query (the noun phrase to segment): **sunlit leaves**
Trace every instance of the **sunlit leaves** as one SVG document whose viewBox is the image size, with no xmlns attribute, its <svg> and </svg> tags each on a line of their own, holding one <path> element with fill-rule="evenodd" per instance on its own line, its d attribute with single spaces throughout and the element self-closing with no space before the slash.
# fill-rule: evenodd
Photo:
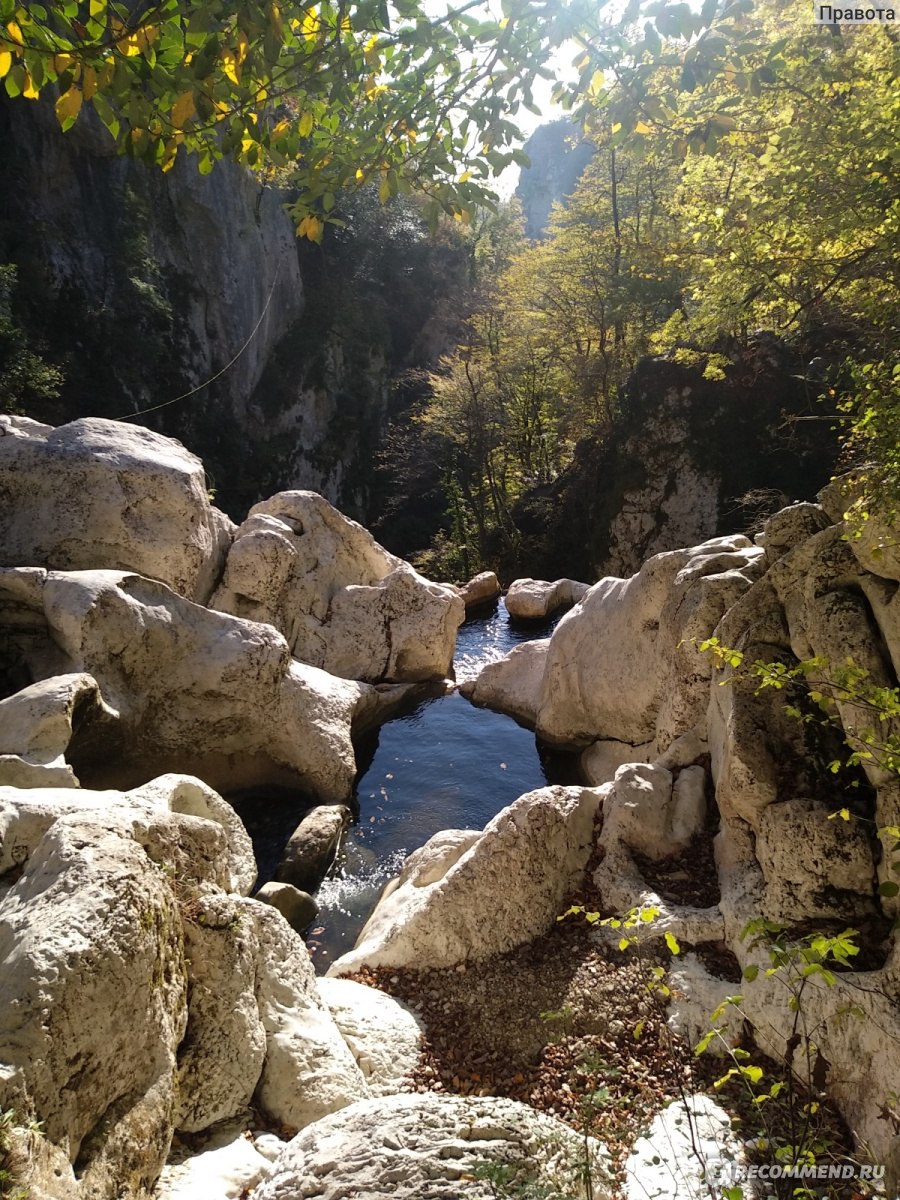
<svg viewBox="0 0 900 1200">
<path fill-rule="evenodd" d="M 170 0 L 150 7 L 112 0 L 82 5 L 0 7 L 0 76 L 9 95 L 32 98 L 52 86 L 61 125 L 68 129 L 90 104 L 122 152 L 168 168 L 179 151 L 192 156 L 200 172 L 208 173 L 223 155 L 265 171 L 295 163 L 296 218 L 324 215 L 323 199 L 375 175 L 386 182 L 386 197 L 416 189 L 428 193 L 434 217 L 440 210 L 465 218 L 490 196 L 487 180 L 510 159 L 518 132 L 508 114 L 531 102 L 533 83 L 561 31 L 558 6 L 553 23 L 546 21 L 542 3 L 513 3 L 501 19 L 459 8 L 442 13 L 415 0 L 369 0 L 351 5 L 278 3 L 250 0 L 235 8 L 221 0 Z M 460 180 L 461 164 L 472 173 Z"/>
</svg>

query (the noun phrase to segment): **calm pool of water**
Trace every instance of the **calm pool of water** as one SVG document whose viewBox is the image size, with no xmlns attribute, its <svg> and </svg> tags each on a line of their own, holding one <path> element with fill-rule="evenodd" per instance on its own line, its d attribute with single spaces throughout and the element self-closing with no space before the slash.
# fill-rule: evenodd
<svg viewBox="0 0 900 1200">
<path fill-rule="evenodd" d="M 319 970 L 352 946 L 387 881 L 396 875 L 405 857 L 439 831 L 448 828 L 480 828 L 518 796 L 547 782 L 574 782 L 574 762 L 568 757 L 540 753 L 533 734 L 506 716 L 473 706 L 456 692 L 419 702 L 412 710 L 384 725 L 371 745 L 358 747 L 361 774 L 357 786 L 358 816 L 347 837 L 341 856 L 317 893 L 321 914 L 308 939 Z M 486 662 L 501 658 L 518 642 L 548 635 L 552 622 L 538 628 L 511 626 L 501 600 L 495 612 L 469 621 L 459 630 L 455 668 L 458 682 L 474 676 Z"/>
</svg>

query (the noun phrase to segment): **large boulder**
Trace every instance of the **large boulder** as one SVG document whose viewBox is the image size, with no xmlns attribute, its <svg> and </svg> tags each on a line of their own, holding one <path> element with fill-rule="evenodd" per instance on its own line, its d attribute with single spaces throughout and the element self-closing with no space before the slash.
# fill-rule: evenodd
<svg viewBox="0 0 900 1200">
<path fill-rule="evenodd" d="M 39 428 L 0 425 L 0 566 L 39 566 L 58 571 L 103 568 L 134 571 L 163 582 L 181 594 L 205 603 L 219 579 L 234 526 L 226 516 L 210 504 L 202 462 L 175 440 L 138 426 L 86 417 L 55 429 Z"/>
<path fill-rule="evenodd" d="M 700 676 L 699 687 L 673 687 L 673 675 L 683 657 L 695 662 L 699 653 L 689 638 L 710 635 L 728 603 L 751 585 L 747 576 L 764 553 L 740 535 L 713 540 L 696 547 L 655 555 L 631 579 L 604 578 L 594 585 L 554 631 L 548 651 L 537 725 L 539 735 L 553 744 L 583 745 L 603 737 L 637 745 L 655 739 L 662 707 L 665 744 L 687 731 L 704 714 L 709 666 Z"/>
<path fill-rule="evenodd" d="M 0 784 L 23 788 L 32 787 L 78 787 L 78 780 L 64 757 L 75 728 L 102 714 L 108 717 L 116 716 L 103 702 L 97 682 L 87 674 L 76 673 L 39 681 L 0 702 Z"/>
<path fill-rule="evenodd" d="M 295 1130 L 369 1094 L 365 1078 L 321 998 L 305 944 L 273 907 L 256 901 L 212 893 L 192 897 L 184 932 L 190 986 L 187 1031 L 178 1055 L 179 1101 L 175 1127 L 188 1132 L 199 1131 L 242 1113 L 252 1098 L 280 1123 Z"/>
<path fill-rule="evenodd" d="M 460 593 L 467 611 L 495 601 L 501 595 L 501 585 L 494 571 L 485 571 L 476 575 L 459 588 Z"/>
<path fill-rule="evenodd" d="M 558 610 L 577 604 L 588 590 L 589 585 L 572 579 L 561 579 L 551 582 L 526 578 L 514 580 L 510 586 L 505 598 L 506 607 L 510 617 L 517 620 L 544 620 Z"/>
<path fill-rule="evenodd" d="M 280 913 L 270 906 L 243 899 L 242 906 L 252 921 L 258 946 L 255 988 L 258 1010 L 266 1036 L 266 1058 L 255 1094 L 257 1104 L 283 1125 L 297 1130 L 370 1094 L 366 1079 L 318 992 L 316 976 L 303 939 L 290 928 Z"/>
<path fill-rule="evenodd" d="M 428 582 L 406 563 L 385 551 L 363 527 L 347 518 L 315 492 L 287 491 L 255 506 L 237 532 L 229 554 L 222 583 L 213 598 L 213 607 L 251 620 L 271 623 L 284 634 L 295 657 L 347 679 L 414 681 L 449 673 L 457 629 L 464 617 L 464 603 L 455 587 Z"/>
<path fill-rule="evenodd" d="M 40 1120 L 42 1137 L 64 1153 L 72 1195 L 108 1199 L 139 1196 L 153 1184 L 167 1156 L 176 1101 L 176 1050 L 185 1030 L 187 985 L 178 901 L 167 876 L 156 865 L 162 842 L 206 835 L 216 827 L 190 830 L 191 818 L 138 820 L 114 812 L 104 819 L 96 814 L 60 816 L 30 856 L 21 877 L 0 899 L 0 1109 L 12 1108 Z"/>
<path fill-rule="evenodd" d="M 284 638 L 270 626 L 213 611 L 186 600 L 161 583 L 140 576 L 113 571 L 54 572 L 0 570 L 0 604 L 11 641 L 16 641 L 34 676 L 76 671 L 89 673 L 118 719 L 98 735 L 74 742 L 67 756 L 81 779 L 93 786 L 132 786 L 168 770 L 197 775 L 212 786 L 224 789 L 277 784 L 304 788 L 323 801 L 340 801 L 349 794 L 356 769 L 350 727 L 358 714 L 381 702 L 369 686 L 333 677 L 315 667 L 293 660 Z"/>
<path fill-rule="evenodd" d="M 671 771 L 657 765 L 632 763 L 618 768 L 612 788 L 604 799 L 602 844 L 620 840 L 631 850 L 653 860 L 660 860 L 685 850 L 702 829 L 706 814 L 705 773 L 701 767 L 685 767 L 674 780 Z"/>
<path fill-rule="evenodd" d="M 532 727 L 536 721 L 540 704 L 549 639 L 540 639 L 521 643 L 502 659 L 486 664 L 474 679 L 466 681 L 459 686 L 460 693 L 475 704 L 503 712 Z"/>
<path fill-rule="evenodd" d="M 198 779 L 174 775 L 160 777 L 129 792 L 60 788 L 35 788 L 24 790 L 0 786 L 0 877 L 22 867 L 57 820 L 66 815 L 131 817 L 159 821 L 169 814 L 198 818 L 219 827 L 221 838 L 213 843 L 216 863 L 209 876 L 225 889 L 243 894 L 249 892 L 256 878 L 256 866 L 249 836 L 231 806 Z"/>
<path fill-rule="evenodd" d="M 505 1167 L 510 1183 L 524 1194 L 561 1194 L 576 1200 L 607 1200 L 613 1194 L 607 1152 L 602 1145 L 579 1134 L 561 1122 L 517 1102 L 500 1098 L 422 1094 L 376 1098 L 353 1106 L 312 1125 L 291 1142 L 274 1165 L 271 1176 L 252 1193 L 251 1200 L 288 1200 L 316 1196 L 335 1200 L 342 1195 L 397 1200 L 444 1200 L 463 1195 L 469 1200 L 485 1200 L 497 1194 L 493 1183 L 474 1174 L 479 1166 Z M 592 1180 L 590 1191 L 584 1179 L 586 1171 Z"/>
<path fill-rule="evenodd" d="M 310 810 L 303 818 L 291 836 L 276 871 L 276 879 L 308 893 L 314 892 L 322 881 L 333 863 L 352 815 L 350 809 L 344 805 L 320 805 Z"/>
<path fill-rule="evenodd" d="M 317 982 L 320 993 L 363 1074 L 373 1096 L 394 1094 L 408 1089 L 410 1076 L 419 1063 L 424 1033 L 423 1025 L 408 1007 L 386 993 L 351 980 L 340 978 L 320 978 Z"/>
<path fill-rule="evenodd" d="M 479 835 L 464 831 L 441 834 L 407 859 L 398 881 L 388 886 L 353 949 L 331 965 L 328 975 L 347 975 L 363 965 L 439 967 L 485 958 L 520 945 L 545 932 L 555 919 L 572 889 L 580 883 L 592 847 L 594 822 L 599 803 L 598 793 L 579 787 L 549 787 L 525 794 L 497 815 Z"/>
</svg>

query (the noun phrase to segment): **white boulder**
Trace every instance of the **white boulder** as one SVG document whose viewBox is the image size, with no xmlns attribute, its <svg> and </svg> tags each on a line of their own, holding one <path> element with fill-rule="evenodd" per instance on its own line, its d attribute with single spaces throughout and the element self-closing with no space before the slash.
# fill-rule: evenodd
<svg viewBox="0 0 900 1200">
<path fill-rule="evenodd" d="M 0 431 L 0 566 L 38 566 L 56 570 L 110 569 L 135 571 L 165 583 L 181 594 L 205 603 L 217 583 L 234 526 L 226 516 L 210 504 L 202 462 L 175 440 L 138 426 L 96 418 L 83 418 L 54 429 L 27 427 Z"/>
<path fill-rule="evenodd" d="M 0 702 L 0 784 L 18 787 L 78 787 L 78 781 L 64 757 L 73 734 L 73 728 L 100 711 L 109 716 L 116 716 L 104 704 L 96 681 L 87 674 L 77 673 L 39 681 Z"/>
<path fill-rule="evenodd" d="M 459 588 L 465 606 L 467 610 L 481 606 L 497 599 L 501 593 L 501 587 L 496 574 L 492 571 L 484 571 L 475 576 Z"/>
<path fill-rule="evenodd" d="M 287 491 L 253 507 L 237 533 L 229 554 L 222 583 L 212 600 L 213 607 L 248 619 L 272 624 L 284 634 L 296 658 L 348 679 L 413 681 L 449 673 L 457 629 L 464 617 L 464 603 L 455 587 L 428 582 L 406 563 L 385 551 L 363 527 L 347 518 L 315 492 Z"/>
<path fill-rule="evenodd" d="M 135 1196 L 153 1184 L 168 1154 L 176 1095 L 174 1054 L 186 1027 L 186 979 L 178 904 L 169 880 L 152 859 L 163 841 L 190 835 L 192 818 L 167 816 L 143 823 L 113 812 L 105 820 L 76 814 L 59 817 L 31 855 L 21 878 L 0 898 L 0 1108 L 33 1114 L 42 1124 L 42 1137 L 60 1149 L 80 1176 L 82 1192 L 77 1192 L 71 1175 L 72 1194 L 101 1197 Z M 209 822 L 195 822 L 197 837 L 217 831 Z"/>
<path fill-rule="evenodd" d="M 744 1145 L 732 1131 L 730 1115 L 708 1095 L 697 1094 L 684 1101 L 673 1101 L 653 1119 L 649 1132 L 637 1141 L 625 1164 L 625 1200 L 693 1200 L 710 1195 L 721 1195 L 723 1190 L 744 1180 L 747 1157 Z"/>
<path fill-rule="evenodd" d="M 256 980 L 256 996 L 266 1037 L 266 1058 L 255 1096 L 258 1104 L 281 1123 L 297 1130 L 370 1094 L 366 1080 L 318 992 L 316 976 L 304 941 L 272 906 L 243 899 L 241 904 L 253 921 L 258 945 Z"/>
<path fill-rule="evenodd" d="M 659 554 L 647 561 L 637 574 L 628 579 L 602 578 L 554 630 L 548 651 L 537 728 L 538 734 L 550 743 L 584 745 L 599 739 L 612 739 L 638 745 L 656 739 L 660 708 L 664 707 L 665 744 L 694 727 L 706 704 L 705 683 L 709 672 L 702 673 L 698 687 L 685 693 L 673 683 L 674 665 L 682 651 L 692 658 L 698 653 L 687 638 L 700 634 L 708 637 L 730 598 L 750 586 L 746 569 L 754 570 L 763 553 L 742 536 L 715 539 L 696 547 Z M 725 577 L 719 583 L 705 582 L 712 575 Z"/>
<path fill-rule="evenodd" d="M 282 636 L 274 628 L 204 608 L 181 597 L 161 583 L 136 575 L 110 571 L 58 572 L 0 570 L 0 599 L 24 631 L 20 644 L 35 674 L 47 673 L 51 659 L 65 670 L 87 672 L 97 681 L 106 704 L 118 714 L 119 721 L 103 740 L 93 739 L 72 760 L 81 778 L 94 785 L 129 786 L 169 770 L 196 775 L 212 786 L 230 789 L 275 783 L 305 788 L 324 801 L 341 800 L 348 796 L 356 768 L 349 730 L 357 713 L 378 699 L 367 685 L 336 678 L 319 669 L 293 660 Z"/>
<path fill-rule="evenodd" d="M 516 580 L 511 584 L 505 597 L 505 604 L 510 617 L 517 620 L 538 620 L 545 619 L 560 609 L 577 604 L 588 590 L 590 585 L 570 579 L 560 579 L 553 582 L 523 578 Z"/>
<path fill-rule="evenodd" d="M 550 639 L 540 639 L 521 643 L 500 660 L 486 664 L 475 678 L 462 683 L 459 689 L 462 695 L 478 706 L 484 706 L 507 714 L 533 727 L 537 718 L 543 685 L 544 672 Z"/>
<path fill-rule="evenodd" d="M 627 764 L 650 762 L 654 754 L 654 743 L 651 742 L 636 746 L 610 739 L 600 739 L 583 751 L 580 757 L 580 769 L 588 784 L 593 787 L 598 787 L 613 781 L 619 768 Z"/>
<path fill-rule="evenodd" d="M 255 1148 L 253 1140 L 242 1131 L 226 1127 L 222 1132 L 214 1135 L 201 1151 L 172 1160 L 164 1167 L 153 1193 L 153 1200 L 244 1200 L 248 1192 L 270 1174 L 271 1161 Z"/>
<path fill-rule="evenodd" d="M 463 1195 L 469 1200 L 486 1200 L 497 1193 L 490 1181 L 476 1179 L 475 1168 L 487 1165 L 506 1166 L 511 1187 L 584 1200 L 590 1194 L 596 1200 L 608 1200 L 612 1193 L 608 1156 L 602 1144 L 584 1138 L 569 1127 L 518 1102 L 500 1098 L 419 1094 L 378 1098 L 356 1104 L 309 1127 L 293 1140 L 275 1163 L 271 1176 L 254 1191 L 250 1200 L 291 1200 L 315 1196 L 325 1200 L 354 1196 L 371 1200 L 444 1200 Z M 583 1178 L 589 1170 L 593 1188 L 589 1193 Z"/>
<path fill-rule="evenodd" d="M 215 842 L 216 868 L 209 877 L 231 892 L 248 893 L 256 879 L 256 865 L 249 836 L 231 806 L 199 780 L 175 775 L 162 776 L 129 792 L 63 788 L 33 788 L 25 790 L 0 786 L 0 878 L 9 871 L 23 866 L 55 821 L 68 814 L 104 819 L 107 815 L 127 818 L 154 819 L 169 813 L 203 819 L 220 827 L 221 840 Z"/>
<path fill-rule="evenodd" d="M 421 1022 L 408 1007 L 386 993 L 351 980 L 339 978 L 321 978 L 317 980 L 320 994 L 363 1074 L 373 1096 L 389 1095 L 408 1089 L 409 1077 L 419 1062 L 424 1032 Z"/>
<path fill-rule="evenodd" d="M 580 882 L 591 850 L 595 817 L 599 803 L 599 793 L 579 787 L 548 787 L 524 795 L 498 814 L 473 841 L 465 836 L 449 842 L 444 834 L 436 856 L 429 844 L 408 859 L 396 884 L 388 886 L 353 949 L 331 965 L 328 975 L 345 975 L 364 965 L 439 967 L 482 958 L 511 949 L 545 932 L 555 919 L 571 889 Z"/>
</svg>

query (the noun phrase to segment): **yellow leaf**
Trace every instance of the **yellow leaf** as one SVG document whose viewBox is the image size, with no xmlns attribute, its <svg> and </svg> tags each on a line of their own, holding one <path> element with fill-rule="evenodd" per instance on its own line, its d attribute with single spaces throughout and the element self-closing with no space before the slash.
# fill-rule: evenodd
<svg viewBox="0 0 900 1200">
<path fill-rule="evenodd" d="M 189 90 L 182 94 L 171 108 L 171 120 L 174 127 L 181 129 L 194 116 L 196 109 L 193 91 Z"/>
<path fill-rule="evenodd" d="M 249 47 L 249 40 L 243 31 L 239 31 L 237 48 L 235 56 L 238 65 L 242 65 L 246 58 Z"/>
<path fill-rule="evenodd" d="M 305 237 L 312 241 L 320 241 L 324 227 L 322 222 L 312 214 L 308 214 L 300 223 L 297 229 L 297 237 Z"/>
<path fill-rule="evenodd" d="M 166 145 L 165 154 L 160 164 L 162 172 L 166 173 L 171 170 L 175 163 L 178 151 L 178 143 L 173 137 Z"/>
<path fill-rule="evenodd" d="M 12 20 L 7 23 L 6 27 L 10 40 L 19 47 L 24 47 L 24 39 L 20 27 L 16 21 Z"/>
<path fill-rule="evenodd" d="M 273 29 L 279 38 L 283 38 L 283 19 L 280 7 L 277 4 L 273 3 L 270 10 L 270 18 Z"/>
<path fill-rule="evenodd" d="M 84 99 L 89 102 L 97 90 L 97 75 L 93 67 L 86 65 L 83 68 L 83 76 L 82 83 Z"/>
<path fill-rule="evenodd" d="M 57 74 L 61 74 L 67 70 L 74 61 L 73 55 L 65 53 L 54 54 L 51 60 L 53 67 Z"/>
<path fill-rule="evenodd" d="M 356 181 L 360 184 L 364 182 L 366 177 L 364 172 L 361 168 L 357 168 L 355 175 Z"/>
<path fill-rule="evenodd" d="M 640 134 L 646 134 L 652 132 L 651 127 L 644 122 L 639 120 L 635 125 L 634 132 Z"/>
<path fill-rule="evenodd" d="M 10 52 L 5 50 L 0 50 L 0 78 L 4 78 L 12 66 L 12 56 Z"/>
<path fill-rule="evenodd" d="M 313 126 L 313 117 L 311 113 L 306 112 L 301 115 L 298 124 L 298 132 L 301 137 L 306 137 L 311 133 Z"/>
<path fill-rule="evenodd" d="M 382 203 L 386 203 L 391 194 L 390 187 L 386 178 L 383 178 L 379 188 L 379 198 Z"/>
<path fill-rule="evenodd" d="M 37 99 L 39 96 L 39 92 L 34 83 L 30 73 L 26 73 L 25 78 L 25 82 L 21 93 L 24 98 L 31 99 Z"/>
<path fill-rule="evenodd" d="M 302 30 L 305 37 L 309 40 L 315 40 L 318 34 L 319 28 L 319 24 L 317 16 L 313 9 L 310 9 L 305 12 L 302 23 Z"/>
<path fill-rule="evenodd" d="M 224 50 L 222 56 L 223 70 L 227 78 L 236 84 L 240 84 L 239 66 L 233 53 L 229 50 Z"/>
<path fill-rule="evenodd" d="M 616 122 L 611 126 L 611 130 L 612 134 L 616 134 L 620 131 L 622 127 L 621 122 Z"/>
<path fill-rule="evenodd" d="M 288 130 L 290 123 L 287 119 L 283 119 L 274 126 L 271 131 L 271 136 L 274 138 L 278 138 L 284 134 Z"/>
<path fill-rule="evenodd" d="M 82 106 L 83 95 L 78 87 L 72 86 L 58 98 L 55 104 L 55 109 L 58 120 L 62 124 L 78 115 Z"/>
<path fill-rule="evenodd" d="M 471 171 L 466 171 L 461 174 L 457 182 L 460 183 L 464 183 L 468 181 L 471 177 Z"/>
</svg>

